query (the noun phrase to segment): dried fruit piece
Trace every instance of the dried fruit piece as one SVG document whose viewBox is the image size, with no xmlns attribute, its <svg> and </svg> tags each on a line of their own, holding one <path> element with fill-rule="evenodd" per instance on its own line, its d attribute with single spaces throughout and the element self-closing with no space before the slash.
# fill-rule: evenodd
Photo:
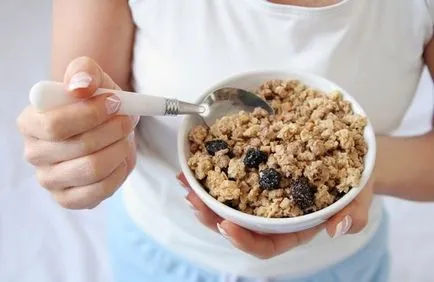
<svg viewBox="0 0 434 282">
<path fill-rule="evenodd" d="M 254 148 L 250 148 L 246 153 L 246 155 L 244 159 L 244 163 L 246 167 L 253 168 L 258 168 L 261 163 L 265 163 L 267 160 L 268 156 L 266 153 Z"/>
<path fill-rule="evenodd" d="M 273 168 L 269 168 L 264 170 L 260 172 L 260 177 L 259 184 L 262 189 L 272 190 L 275 189 L 279 188 L 280 183 L 282 178 L 280 173 L 274 169 Z"/>
<path fill-rule="evenodd" d="M 293 200 L 300 209 L 305 210 L 314 205 L 315 193 L 315 187 L 309 183 L 309 180 L 305 177 L 301 177 L 293 182 L 290 188 L 290 192 Z"/>
<path fill-rule="evenodd" d="M 205 143 L 205 147 L 208 153 L 213 156 L 219 151 L 227 149 L 229 147 L 227 142 L 223 140 L 212 140 Z"/>
</svg>

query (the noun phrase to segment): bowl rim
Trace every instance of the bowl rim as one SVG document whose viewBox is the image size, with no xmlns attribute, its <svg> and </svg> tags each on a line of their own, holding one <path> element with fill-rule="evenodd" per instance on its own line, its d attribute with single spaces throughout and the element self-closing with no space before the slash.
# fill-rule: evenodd
<svg viewBox="0 0 434 282">
<path fill-rule="evenodd" d="M 353 201 L 366 186 L 371 178 L 376 159 L 376 142 L 374 130 L 369 118 L 364 110 L 354 97 L 350 95 L 347 91 L 332 81 L 316 74 L 289 68 L 284 69 L 270 69 L 241 72 L 226 78 L 216 83 L 205 91 L 195 102 L 200 103 L 207 94 L 216 89 L 223 87 L 231 82 L 252 76 L 267 76 L 271 75 L 282 76 L 288 76 L 288 79 L 298 79 L 290 77 L 307 77 L 311 80 L 317 81 L 320 84 L 327 84 L 331 86 L 342 93 L 343 99 L 350 102 L 354 111 L 366 117 L 367 121 L 363 136 L 368 146 L 368 151 L 364 157 L 365 162 L 359 186 L 353 188 L 341 198 L 330 205 L 320 210 L 307 214 L 295 217 L 285 218 L 270 218 L 253 215 L 248 214 L 228 206 L 220 202 L 209 194 L 198 180 L 194 176 L 188 165 L 186 156 L 191 152 L 184 151 L 185 141 L 189 130 L 187 127 L 189 120 L 194 117 L 186 115 L 183 119 L 177 135 L 178 159 L 182 170 L 191 187 L 198 195 L 207 206 L 217 207 L 223 211 L 227 218 L 237 218 L 245 222 L 255 224 L 272 226 L 300 224 L 320 218 L 327 217 L 336 213 L 344 208 Z M 304 79 L 298 78 L 302 83 Z"/>
</svg>

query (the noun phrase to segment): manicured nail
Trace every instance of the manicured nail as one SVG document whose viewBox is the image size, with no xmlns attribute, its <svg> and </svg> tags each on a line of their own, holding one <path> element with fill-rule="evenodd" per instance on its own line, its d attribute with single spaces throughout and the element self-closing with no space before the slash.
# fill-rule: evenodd
<svg viewBox="0 0 434 282">
<path fill-rule="evenodd" d="M 129 143 L 131 144 L 135 143 L 135 136 L 134 132 L 131 132 L 128 136 L 127 138 Z"/>
<path fill-rule="evenodd" d="M 187 204 L 191 209 L 196 210 L 197 210 L 189 200 L 185 197 L 186 198 L 184 198 Z"/>
<path fill-rule="evenodd" d="M 186 197 L 191 191 L 192 193 L 192 188 L 188 186 L 185 185 L 182 181 L 178 180 L 178 181 L 180 185 L 181 186 L 185 189 L 186 193 Z"/>
<path fill-rule="evenodd" d="M 185 185 L 181 180 L 177 179 L 179 184 L 184 188 L 188 188 L 189 187 Z"/>
<path fill-rule="evenodd" d="M 201 215 L 199 211 L 197 210 L 195 210 L 194 213 L 198 220 L 201 220 Z"/>
<path fill-rule="evenodd" d="M 190 187 L 184 183 L 181 179 L 181 177 L 182 173 L 180 173 L 176 175 L 176 179 L 177 179 L 179 184 L 184 188 L 186 189 L 188 193 L 192 191 L 191 187 Z"/>
<path fill-rule="evenodd" d="M 333 239 L 340 237 L 345 234 L 349 231 L 352 225 L 352 220 L 351 216 L 346 215 L 344 218 L 341 222 L 337 224 L 335 233 L 333 237 Z"/>
<path fill-rule="evenodd" d="M 221 227 L 220 223 L 217 223 L 217 228 L 221 235 L 226 239 L 230 239 L 230 237 L 225 230 Z"/>
<path fill-rule="evenodd" d="M 110 115 L 116 112 L 120 109 L 121 102 L 119 98 L 116 96 L 115 95 L 107 97 L 105 102 L 106 110 L 107 114 Z"/>
<path fill-rule="evenodd" d="M 92 78 L 88 73 L 84 72 L 79 72 L 77 73 L 71 77 L 68 87 L 68 90 L 71 91 L 79 89 L 88 88 L 92 80 Z"/>
<path fill-rule="evenodd" d="M 140 116 L 130 116 L 131 121 L 133 125 L 133 128 L 135 128 L 139 122 L 140 120 Z"/>
</svg>

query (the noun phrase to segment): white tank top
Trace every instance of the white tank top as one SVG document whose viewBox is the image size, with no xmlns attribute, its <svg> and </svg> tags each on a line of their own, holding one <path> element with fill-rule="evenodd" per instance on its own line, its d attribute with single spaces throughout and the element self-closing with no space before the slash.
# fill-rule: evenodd
<svg viewBox="0 0 434 282">
<path fill-rule="evenodd" d="M 324 76 L 339 84 L 356 98 L 365 109 L 378 133 L 388 134 L 398 127 L 414 95 L 423 65 L 421 57 L 424 46 L 433 34 L 434 0 L 344 0 L 335 5 L 322 8 L 307 8 L 276 4 L 261 0 L 138 0 L 130 2 L 133 18 L 137 27 L 132 71 L 137 92 L 178 98 L 192 103 L 211 85 L 236 73 L 261 69 L 297 68 Z M 158 118 L 147 117 L 142 119 L 138 132 L 140 139 L 138 165 L 125 184 L 124 197 L 127 209 L 133 219 L 147 234 L 172 251 L 203 267 L 228 273 L 250 276 L 302 275 L 320 270 L 353 254 L 369 240 L 378 227 L 382 209 L 379 198 L 373 202 L 368 226 L 357 235 L 345 236 L 332 241 L 324 231 L 310 243 L 269 260 L 259 260 L 238 250 L 222 237 L 201 225 L 183 199 L 185 193 L 174 177 L 179 170 L 176 149 L 176 136 L 181 118 L 162 117 Z"/>
</svg>

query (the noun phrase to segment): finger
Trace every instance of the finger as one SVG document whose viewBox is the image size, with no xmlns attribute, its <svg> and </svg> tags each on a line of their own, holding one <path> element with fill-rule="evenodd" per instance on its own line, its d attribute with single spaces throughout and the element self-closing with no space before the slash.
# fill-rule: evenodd
<svg viewBox="0 0 434 282">
<path fill-rule="evenodd" d="M 190 186 L 185 176 L 181 171 L 180 173 L 178 173 L 176 177 L 180 183 L 184 188 L 186 188 L 190 187 Z"/>
<path fill-rule="evenodd" d="M 196 215 L 200 222 L 209 228 L 217 232 L 218 232 L 217 227 L 217 223 L 221 222 L 223 219 L 206 206 L 194 192 L 190 192 L 186 197 L 186 200 L 189 201 L 196 211 Z"/>
<path fill-rule="evenodd" d="M 118 189 L 125 179 L 127 175 L 127 162 L 123 160 L 119 165 L 110 175 L 98 182 L 91 185 L 71 188 L 60 191 L 56 191 L 53 195 L 55 199 L 62 207 L 70 209 L 76 209 L 93 208 L 97 206 L 100 202 L 109 197 Z"/>
<path fill-rule="evenodd" d="M 130 134 L 129 138 L 125 138 L 93 154 L 76 159 L 60 163 L 50 167 L 39 167 L 37 170 L 37 175 L 41 185 L 49 190 L 61 190 L 70 187 L 89 185 L 97 182 L 105 178 L 117 168 L 120 163 L 124 161 L 126 157 L 133 148 L 134 144 Z"/>
<path fill-rule="evenodd" d="M 372 185 L 371 184 L 367 185 L 354 201 L 351 203 L 337 214 L 327 221 L 326 226 L 328 234 L 333 238 L 337 238 L 344 235 L 349 233 L 352 234 L 357 233 L 364 229 L 368 223 L 369 213 L 369 209 L 371 204 L 372 198 Z"/>
<path fill-rule="evenodd" d="M 118 85 L 111 79 L 93 59 L 86 57 L 79 57 L 71 62 L 67 68 L 64 79 L 65 84 L 67 85 L 68 89 L 72 95 L 78 98 L 87 98 L 91 96 L 99 88 L 120 89 Z"/>
<path fill-rule="evenodd" d="M 229 239 L 236 247 L 245 252 L 262 259 L 267 259 L 280 254 L 298 246 L 307 243 L 324 227 L 321 225 L 305 231 L 286 234 L 276 234 L 264 235 L 253 232 L 228 221 L 224 220 L 219 224 L 219 228 L 223 236 Z"/>
<path fill-rule="evenodd" d="M 45 113 L 39 113 L 32 107 L 26 108 L 19 119 L 19 126 L 23 134 L 40 139 L 50 141 L 62 141 L 79 134 L 83 133 L 100 125 L 116 114 L 120 108 L 121 102 L 117 96 L 110 94 L 104 94 L 93 97 L 90 99 L 61 107 Z"/>
<path fill-rule="evenodd" d="M 127 155 L 126 161 L 127 167 L 127 173 L 130 174 L 131 172 L 135 167 L 137 159 L 137 150 L 135 136 L 133 131 L 130 137 L 130 149 Z"/>
<path fill-rule="evenodd" d="M 51 165 L 56 163 L 70 160 L 92 154 L 128 136 L 133 131 L 137 121 L 126 116 L 115 116 L 108 121 L 93 129 L 82 134 L 77 135 L 64 141 L 59 142 L 47 141 L 30 137 L 25 139 L 25 148 L 24 153 L 27 160 L 34 165 Z"/>
</svg>

